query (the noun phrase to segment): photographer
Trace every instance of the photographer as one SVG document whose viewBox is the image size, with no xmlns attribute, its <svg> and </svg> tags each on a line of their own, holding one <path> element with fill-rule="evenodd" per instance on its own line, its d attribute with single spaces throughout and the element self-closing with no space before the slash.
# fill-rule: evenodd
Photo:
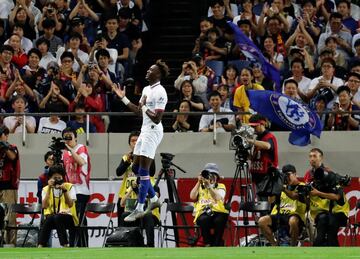
<svg viewBox="0 0 360 259">
<path fill-rule="evenodd" d="M 328 171 L 331 169 L 329 168 L 324 166 L 323 161 L 323 157 L 324 155 L 322 150 L 318 148 L 314 148 L 310 150 L 309 155 L 309 161 L 311 168 L 305 172 L 304 178 L 304 182 L 307 184 L 311 183 L 312 182 L 314 178 L 314 174 L 315 170 L 319 168 L 323 168 L 324 170 Z"/>
<path fill-rule="evenodd" d="M 138 196 L 139 192 L 139 180 L 135 177 L 130 177 L 126 179 L 126 185 L 127 189 L 126 189 L 125 194 L 121 199 L 120 203 L 121 207 L 124 207 L 124 213 L 120 216 L 119 221 L 119 226 L 125 226 L 129 227 L 134 226 L 139 226 L 145 229 L 147 243 L 147 247 L 154 247 L 154 226 L 159 225 L 160 221 L 160 209 L 156 208 L 149 213 L 147 213 L 141 218 L 133 222 L 125 222 L 124 219 L 135 209 Z M 154 186 L 155 193 L 159 198 L 160 194 L 160 190 L 158 186 Z M 155 183 L 152 181 L 152 185 Z"/>
<path fill-rule="evenodd" d="M 254 128 L 255 132 L 257 136 L 256 140 L 252 139 L 248 139 L 249 143 L 253 144 L 255 148 L 251 157 L 251 161 L 250 172 L 252 176 L 252 180 L 258 190 L 259 185 L 263 180 L 265 176 L 268 172 L 270 167 L 278 168 L 278 149 L 277 140 L 275 136 L 266 129 L 266 118 L 259 114 L 255 114 L 250 117 L 249 121 L 249 125 Z M 266 201 L 267 197 L 262 196 L 258 196 L 258 200 Z"/>
<path fill-rule="evenodd" d="M 9 129 L 5 126 L 0 126 L 0 203 L 5 203 L 8 207 L 13 204 L 17 203 L 18 195 L 18 190 L 20 179 L 20 162 L 18 150 L 16 146 L 8 143 Z M 5 233 L 5 244 L 11 244 L 16 245 L 16 231 L 12 230 L 9 232 Z M 8 213 L 7 217 L 9 226 L 16 226 L 16 213 Z"/>
<path fill-rule="evenodd" d="M 52 229 L 56 229 L 59 239 L 61 247 L 68 247 L 73 244 L 73 240 L 68 241 L 66 229 L 69 229 L 70 239 L 74 238 L 75 225 L 76 227 L 79 222 L 76 211 L 75 203 L 76 199 L 76 194 L 74 186 L 70 183 L 64 183 L 65 175 L 65 171 L 62 165 L 53 165 L 49 170 L 48 177 L 49 177 L 48 184 L 42 191 L 42 206 L 44 210 L 45 221 L 44 222 L 39 237 L 39 243 L 38 247 L 42 247 L 46 246 Z"/>
<path fill-rule="evenodd" d="M 66 174 L 68 179 L 70 183 L 74 185 L 76 194 L 76 210 L 78 213 L 81 220 L 85 211 L 86 204 L 89 200 L 90 196 L 90 178 L 91 168 L 90 159 L 87 148 L 82 144 L 77 144 L 77 132 L 69 128 L 63 129 L 62 136 L 65 140 L 65 144 L 67 149 L 63 151 L 63 157 L 62 157 Z M 86 226 L 86 217 L 83 222 Z"/>
<path fill-rule="evenodd" d="M 281 197 L 272 197 L 271 200 L 275 201 L 275 205 L 271 211 L 271 215 L 263 216 L 260 218 L 258 223 L 260 228 L 269 242 L 275 247 L 277 243 L 274 237 L 273 232 L 276 230 L 281 232 L 280 229 L 284 228 L 291 238 L 291 246 L 296 246 L 298 242 L 298 237 L 302 227 L 304 226 L 306 205 L 298 200 L 303 200 L 302 194 L 305 194 L 304 184 L 297 179 L 296 168 L 292 165 L 289 164 L 282 167 L 282 172 L 285 176 L 285 183 L 287 184 L 281 193 Z M 280 240 L 276 240 L 280 243 Z"/>
<path fill-rule="evenodd" d="M 45 164 L 43 173 L 38 177 L 37 185 L 38 191 L 37 190 L 38 203 L 41 203 L 42 201 L 42 189 L 46 186 L 48 185 L 49 176 L 48 175 L 50 167 L 52 167 L 54 164 L 54 151 L 48 151 L 44 156 L 44 160 Z"/>
<path fill-rule="evenodd" d="M 338 231 L 341 226 L 346 226 L 349 212 L 349 204 L 343 191 L 342 184 L 347 185 L 349 182 L 343 182 L 347 177 L 342 177 L 330 171 L 326 171 L 321 167 L 314 171 L 314 180 L 312 184 L 313 189 L 310 194 L 311 203 L 310 210 L 311 215 L 316 225 L 316 236 L 313 245 L 316 246 L 339 246 L 337 235 Z"/>
<path fill-rule="evenodd" d="M 226 209 L 224 205 L 224 200 L 226 193 L 226 188 L 224 184 L 218 182 L 220 178 L 218 164 L 211 163 L 207 163 L 201 173 L 198 177 L 198 181 L 191 191 L 190 194 L 190 199 L 194 201 L 194 211 L 195 215 L 194 219 L 194 223 L 200 226 L 205 246 L 223 246 L 224 242 L 222 238 L 229 212 Z M 214 235 L 211 234 L 211 229 L 214 228 Z"/>
</svg>

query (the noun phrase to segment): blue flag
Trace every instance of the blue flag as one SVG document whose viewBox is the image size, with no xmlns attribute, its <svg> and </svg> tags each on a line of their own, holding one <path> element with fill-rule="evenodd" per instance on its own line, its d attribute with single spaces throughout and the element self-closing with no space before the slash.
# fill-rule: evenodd
<svg viewBox="0 0 360 259">
<path fill-rule="evenodd" d="M 236 26 L 232 21 L 227 22 L 234 32 L 235 40 L 236 44 L 237 44 L 244 55 L 248 58 L 254 60 L 262 65 L 262 70 L 264 74 L 270 79 L 274 81 L 276 85 L 276 91 L 281 92 L 280 75 L 279 70 L 269 63 L 265 58 L 262 53 L 254 43 L 240 30 L 238 26 Z"/>
<path fill-rule="evenodd" d="M 321 133 L 323 126 L 317 114 L 308 107 L 308 106 L 278 92 L 270 91 L 249 90 L 247 92 L 251 106 L 251 108 L 269 119 L 271 122 L 276 124 L 281 127 L 291 131 L 289 138 L 289 142 L 294 145 L 305 146 L 310 143 L 310 133 L 320 138 Z"/>
</svg>

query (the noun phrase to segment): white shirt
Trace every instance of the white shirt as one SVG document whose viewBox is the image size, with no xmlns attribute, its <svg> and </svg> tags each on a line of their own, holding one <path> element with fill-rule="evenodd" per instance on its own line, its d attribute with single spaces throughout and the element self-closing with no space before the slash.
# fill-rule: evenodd
<svg viewBox="0 0 360 259">
<path fill-rule="evenodd" d="M 166 91 L 162 85 L 158 82 L 154 84 L 147 86 L 143 89 L 142 94 L 140 101 L 146 96 L 146 105 L 150 111 L 154 112 L 157 110 L 165 110 L 165 109 L 168 99 Z M 143 110 L 143 121 L 141 130 L 158 130 L 163 131 L 163 127 L 161 121 L 159 124 L 155 124 Z"/>
<path fill-rule="evenodd" d="M 332 79 L 333 80 L 326 80 L 326 82 L 330 83 L 335 86 L 335 90 L 337 90 L 338 87 L 344 85 L 344 84 L 343 80 L 334 76 Z M 308 91 L 312 90 L 316 87 L 319 82 L 319 80 L 323 78 L 322 76 L 315 78 L 311 81 Z M 333 100 L 328 103 L 327 106 L 328 109 L 332 109 L 334 103 L 336 98 L 336 94 L 333 89 L 332 91 L 334 95 L 334 96 Z"/>
<path fill-rule="evenodd" d="M 307 94 L 309 90 L 310 84 L 312 80 L 311 79 L 304 76 L 302 76 L 302 78 L 300 82 L 298 82 L 298 86 L 299 90 L 304 94 Z M 294 79 L 294 77 L 290 77 L 283 81 L 285 82 L 285 81 L 290 79 Z M 284 85 L 283 83 L 282 92 L 283 94 L 284 92 Z"/>
<path fill-rule="evenodd" d="M 40 119 L 37 133 L 46 133 L 44 134 L 51 133 L 49 134 L 56 133 L 60 133 L 66 128 L 66 124 L 64 121 L 60 120 L 56 123 L 54 123 L 50 122 L 50 118 L 48 117 L 44 117 Z"/>
<path fill-rule="evenodd" d="M 78 58 L 81 60 L 82 63 L 87 64 L 89 59 L 89 55 L 81 50 L 79 48 L 77 51 Z M 60 58 L 63 53 L 64 53 L 65 49 L 64 47 L 60 47 L 57 51 L 56 53 L 56 57 L 59 65 L 61 65 L 61 61 Z M 72 67 L 75 72 L 79 72 L 80 70 L 80 66 L 76 59 L 74 59 L 74 62 Z M 70 49 L 66 50 L 71 52 L 71 50 Z"/>
<path fill-rule="evenodd" d="M 47 69 L 48 64 L 53 61 L 57 61 L 55 57 L 54 57 L 49 51 L 46 55 L 42 56 L 41 61 L 40 59 L 39 66 L 40 66 L 46 69 Z"/>
<path fill-rule="evenodd" d="M 33 44 L 31 40 L 25 37 L 22 37 L 21 40 L 21 47 L 24 49 L 25 53 L 28 53 L 29 50 L 33 48 Z M 9 39 L 4 42 L 4 45 L 8 45 L 9 43 Z"/>
<path fill-rule="evenodd" d="M 109 65 L 108 67 L 109 71 L 115 74 L 116 74 L 115 69 L 116 71 L 116 63 L 118 55 L 118 53 L 116 49 L 112 48 L 107 48 L 105 49 L 109 52 L 110 56 Z M 94 56 L 96 56 L 97 50 L 96 50 L 94 54 Z M 98 63 L 97 61 L 96 63 Z M 95 60 L 96 62 L 96 59 Z"/>
<path fill-rule="evenodd" d="M 14 7 L 14 2 L 11 0 L 0 0 L 0 19 L 4 19 L 2 20 L 8 19 L 8 17 L 11 11 Z"/>
<path fill-rule="evenodd" d="M 199 124 L 199 131 L 200 131 L 205 128 L 209 128 L 210 124 L 213 124 L 214 116 L 213 114 L 209 115 L 202 115 Z M 228 119 L 228 124 L 235 125 L 235 116 L 230 114 L 228 115 L 217 115 L 216 118 L 217 120 L 224 119 Z M 232 110 L 221 107 L 219 112 L 232 112 Z M 222 127 L 220 128 L 216 128 L 217 132 L 226 132 L 226 130 Z M 213 109 L 211 109 L 207 112 L 213 112 Z"/>
<path fill-rule="evenodd" d="M 9 116 L 5 118 L 4 117 L 3 123 L 8 129 L 12 129 L 15 127 L 17 120 L 17 116 Z M 36 121 L 34 117 L 30 116 L 26 116 L 26 122 L 30 127 L 35 128 L 36 126 Z M 20 125 L 15 129 L 14 133 L 21 133 L 24 126 Z"/>
</svg>

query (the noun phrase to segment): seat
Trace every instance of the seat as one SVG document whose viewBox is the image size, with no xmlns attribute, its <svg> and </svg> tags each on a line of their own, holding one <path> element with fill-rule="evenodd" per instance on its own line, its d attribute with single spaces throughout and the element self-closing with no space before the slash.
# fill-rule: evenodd
<svg viewBox="0 0 360 259">
<path fill-rule="evenodd" d="M 214 72 L 216 77 L 220 78 L 222 76 L 224 69 L 224 63 L 223 61 L 209 60 L 210 61 L 206 61 L 206 66 L 210 67 Z"/>
<path fill-rule="evenodd" d="M 237 69 L 239 72 L 240 73 L 243 68 L 249 68 L 249 67 L 251 63 L 250 61 L 246 60 L 231 60 L 227 62 L 229 63 L 228 64 L 234 65 Z"/>
<path fill-rule="evenodd" d="M 114 212 L 115 207 L 115 203 L 88 203 L 86 206 L 84 215 L 80 221 L 79 231 L 79 235 L 86 235 L 84 231 L 93 230 L 105 230 L 104 234 L 104 238 L 102 246 L 103 247 L 105 246 L 105 242 L 109 232 L 110 227 L 112 229 L 114 228 L 114 224 L 112 220 L 112 219 Z M 84 224 L 85 218 L 87 213 L 104 214 L 110 214 L 109 216 L 109 220 L 107 225 L 99 226 L 100 225 L 92 226 L 85 226 Z M 86 243 L 85 245 L 88 246 L 88 245 L 85 237 L 84 239 Z M 78 236 L 77 239 L 75 240 L 75 244 L 76 244 L 78 240 Z"/>
<path fill-rule="evenodd" d="M 163 242 L 165 241 L 168 248 L 168 241 L 174 241 L 178 248 L 181 244 L 185 244 L 189 246 L 195 246 L 199 238 L 198 232 L 199 226 L 193 225 L 192 218 L 192 214 L 194 207 L 188 203 L 167 203 L 165 219 L 163 225 L 162 223 L 163 233 L 162 243 L 161 245 L 163 248 Z M 168 212 L 175 216 L 178 221 L 179 218 L 182 220 L 182 224 L 169 224 L 168 219 Z M 179 229 L 185 231 L 185 236 L 179 233 Z M 174 233 L 168 233 L 171 229 Z M 191 219 L 187 218 L 191 215 Z"/>
<path fill-rule="evenodd" d="M 271 210 L 271 206 L 269 202 L 265 201 L 253 201 L 251 202 L 241 202 L 240 205 L 240 211 L 243 211 L 245 216 L 249 218 L 251 218 L 246 214 L 249 213 L 254 213 L 254 223 L 249 222 L 243 223 L 245 224 L 237 225 L 235 226 L 235 230 L 236 232 L 234 236 L 238 243 L 239 237 L 239 233 L 238 229 L 243 228 L 244 228 L 245 232 L 245 239 L 246 247 L 248 244 L 248 229 L 251 228 L 256 228 L 258 236 L 259 242 L 259 244 L 261 244 L 260 235 L 257 222 L 258 218 L 257 213 L 265 214 L 269 214 Z M 233 243 L 236 244 L 236 242 Z"/>
<path fill-rule="evenodd" d="M 31 221 L 27 224 L 23 224 L 14 226 L 5 226 L 5 231 L 10 230 L 27 230 L 27 231 L 22 244 L 22 247 L 24 247 L 27 239 L 31 230 L 36 230 L 38 235 L 39 235 L 40 229 L 40 224 L 38 225 L 34 225 L 34 222 L 37 216 L 40 216 L 37 218 L 41 218 L 42 211 L 42 207 L 40 203 L 34 203 L 30 204 L 24 203 L 26 204 L 11 204 L 9 208 L 9 213 L 14 213 L 28 215 L 31 217 Z"/>
</svg>

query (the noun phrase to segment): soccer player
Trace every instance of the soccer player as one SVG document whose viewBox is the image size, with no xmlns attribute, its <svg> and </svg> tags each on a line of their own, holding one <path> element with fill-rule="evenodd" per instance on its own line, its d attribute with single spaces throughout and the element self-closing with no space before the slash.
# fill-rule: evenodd
<svg viewBox="0 0 360 259">
<path fill-rule="evenodd" d="M 155 64 L 150 67 L 146 75 L 146 79 L 150 84 L 143 89 L 141 98 L 138 105 L 133 104 L 125 95 L 125 90 L 113 85 L 113 90 L 130 110 L 138 114 L 142 113 L 143 121 L 140 135 L 135 146 L 133 154 L 134 154 L 133 171 L 140 176 L 140 186 L 138 198 L 138 203 L 134 211 L 123 220 L 127 222 L 130 222 L 142 217 L 153 209 L 160 206 L 160 203 L 150 182 L 149 169 L 154 158 L 157 146 L 160 144 L 163 136 L 163 127 L 161 121 L 168 99 L 167 94 L 164 88 L 160 83 L 161 79 L 169 75 L 169 70 L 166 64 L 159 59 Z M 146 211 L 144 213 L 144 205 L 147 194 L 149 194 L 150 199 L 150 203 Z"/>
</svg>

